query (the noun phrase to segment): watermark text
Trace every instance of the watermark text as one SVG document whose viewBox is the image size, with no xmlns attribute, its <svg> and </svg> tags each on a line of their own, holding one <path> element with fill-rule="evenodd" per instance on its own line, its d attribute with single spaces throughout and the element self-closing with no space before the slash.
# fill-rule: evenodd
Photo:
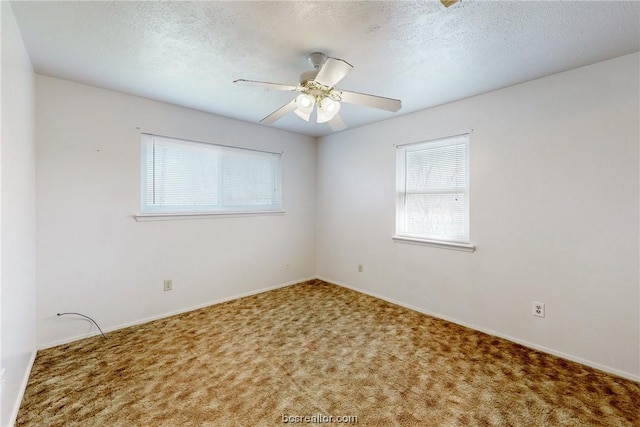
<svg viewBox="0 0 640 427">
<path fill-rule="evenodd" d="M 351 415 L 340 416 L 326 415 L 318 413 L 314 415 L 287 415 L 283 414 L 281 418 L 283 424 L 354 424 L 358 423 L 358 417 Z"/>
</svg>

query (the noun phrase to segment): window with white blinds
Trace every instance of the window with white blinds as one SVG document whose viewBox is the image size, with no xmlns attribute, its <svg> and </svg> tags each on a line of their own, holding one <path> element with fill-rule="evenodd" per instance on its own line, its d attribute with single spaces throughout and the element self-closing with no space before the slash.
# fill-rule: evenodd
<svg viewBox="0 0 640 427">
<path fill-rule="evenodd" d="M 397 189 L 396 236 L 418 239 L 469 244 L 469 134 L 435 140 L 405 145 L 397 146 Z"/>
<path fill-rule="evenodd" d="M 142 189 L 141 213 L 177 214 L 196 213 L 238 213 L 282 211 L 281 154 L 184 140 L 142 133 L 142 170 L 141 179 Z"/>
</svg>

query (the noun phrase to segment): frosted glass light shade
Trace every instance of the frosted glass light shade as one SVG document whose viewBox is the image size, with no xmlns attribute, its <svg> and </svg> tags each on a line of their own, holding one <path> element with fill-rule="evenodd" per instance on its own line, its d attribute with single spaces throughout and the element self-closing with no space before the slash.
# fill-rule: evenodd
<svg viewBox="0 0 640 427">
<path fill-rule="evenodd" d="M 297 109 L 305 113 L 311 113 L 315 104 L 315 100 L 313 96 L 306 94 L 302 93 L 296 97 L 296 103 Z"/>
<path fill-rule="evenodd" d="M 310 113 L 306 113 L 300 110 L 301 109 L 297 109 L 293 111 L 295 114 L 304 120 L 308 122 L 310 119 Z"/>
<path fill-rule="evenodd" d="M 324 97 L 320 102 L 319 106 L 317 110 L 317 122 L 322 123 L 326 122 L 330 120 L 337 114 L 340 109 L 340 103 L 329 98 L 330 97 Z"/>
<path fill-rule="evenodd" d="M 293 112 L 305 121 L 309 121 L 310 115 L 312 113 L 315 103 L 315 98 L 310 95 L 302 93 L 296 97 L 296 103 L 297 109 Z"/>
</svg>

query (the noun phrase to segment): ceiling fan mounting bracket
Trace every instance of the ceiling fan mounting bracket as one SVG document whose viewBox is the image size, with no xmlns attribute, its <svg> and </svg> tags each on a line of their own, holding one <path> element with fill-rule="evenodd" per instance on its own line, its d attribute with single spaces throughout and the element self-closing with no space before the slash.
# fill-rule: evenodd
<svg viewBox="0 0 640 427">
<path fill-rule="evenodd" d="M 307 59 L 314 68 L 315 70 L 319 70 L 319 68 L 323 65 L 327 58 L 327 57 L 324 53 L 320 52 L 314 52 L 310 54 L 309 54 L 307 58 Z"/>
</svg>

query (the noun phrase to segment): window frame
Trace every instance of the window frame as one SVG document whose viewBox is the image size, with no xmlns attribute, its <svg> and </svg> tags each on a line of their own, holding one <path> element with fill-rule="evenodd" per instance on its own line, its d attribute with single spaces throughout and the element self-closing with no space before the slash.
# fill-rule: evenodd
<svg viewBox="0 0 640 427">
<path fill-rule="evenodd" d="M 180 219 L 212 218 L 227 217 L 273 215 L 283 215 L 283 160 L 284 152 L 275 152 L 241 147 L 216 143 L 197 141 L 180 138 L 141 132 L 140 137 L 140 182 L 139 212 L 133 216 L 138 221 L 146 221 Z M 210 149 L 219 151 L 221 157 L 231 155 L 235 152 L 246 154 L 251 153 L 260 153 L 266 155 L 271 155 L 277 158 L 277 164 L 274 170 L 274 180 L 275 188 L 274 203 L 270 205 L 256 205 L 254 209 L 249 205 L 244 205 L 241 209 L 225 208 L 223 204 L 204 206 L 192 205 L 193 210 L 188 208 L 182 209 L 171 205 L 164 207 L 151 207 L 147 200 L 147 181 L 149 174 L 147 159 L 148 144 L 155 144 L 154 138 L 160 138 L 185 147 L 193 144 L 194 150 Z M 222 169 L 217 174 L 222 175 Z"/>
<path fill-rule="evenodd" d="M 471 252 L 475 251 L 475 246 L 471 244 L 470 235 L 470 176 L 470 132 L 400 145 L 396 145 L 396 216 L 395 233 L 391 238 L 396 242 L 422 245 L 440 248 Z M 465 196 L 464 219 L 464 237 L 450 237 L 413 233 L 406 231 L 407 212 L 405 208 L 407 197 L 407 153 L 413 151 L 429 148 L 435 148 L 459 145 L 462 141 L 465 145 L 466 181 L 463 191 Z M 425 188 L 420 194 L 447 194 L 447 192 L 437 191 L 429 191 Z"/>
</svg>

